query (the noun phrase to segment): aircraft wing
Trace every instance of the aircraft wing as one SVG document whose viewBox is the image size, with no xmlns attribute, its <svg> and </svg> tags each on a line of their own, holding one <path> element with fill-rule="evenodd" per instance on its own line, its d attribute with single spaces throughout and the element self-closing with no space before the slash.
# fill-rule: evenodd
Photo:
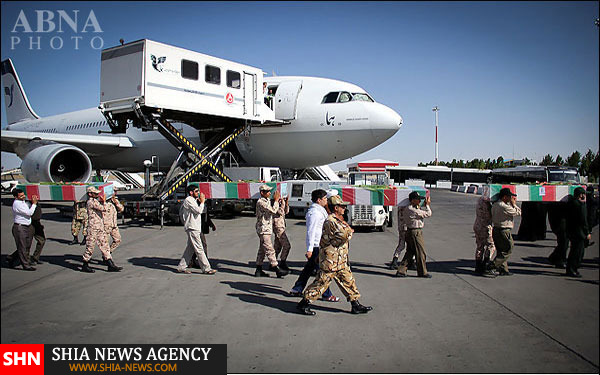
<svg viewBox="0 0 600 375">
<path fill-rule="evenodd" d="M 128 136 L 105 135 L 84 135 L 53 133 L 16 131 L 10 130 L 2 130 L 0 134 L 1 144 L 1 151 L 16 153 L 21 159 L 28 148 L 33 144 L 37 143 L 41 145 L 54 143 L 72 145 L 81 149 L 89 155 L 93 157 L 110 152 L 116 152 L 120 148 L 131 148 L 136 146 Z"/>
</svg>

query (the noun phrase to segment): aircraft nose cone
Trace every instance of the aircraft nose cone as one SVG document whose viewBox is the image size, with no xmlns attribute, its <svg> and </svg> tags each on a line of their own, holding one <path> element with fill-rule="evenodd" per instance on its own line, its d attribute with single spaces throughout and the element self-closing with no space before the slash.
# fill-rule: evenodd
<svg viewBox="0 0 600 375">
<path fill-rule="evenodd" d="M 370 123 L 371 131 L 377 143 L 381 143 L 390 138 L 399 130 L 403 123 L 402 117 L 392 109 L 376 102 L 377 106 L 370 111 Z"/>
</svg>

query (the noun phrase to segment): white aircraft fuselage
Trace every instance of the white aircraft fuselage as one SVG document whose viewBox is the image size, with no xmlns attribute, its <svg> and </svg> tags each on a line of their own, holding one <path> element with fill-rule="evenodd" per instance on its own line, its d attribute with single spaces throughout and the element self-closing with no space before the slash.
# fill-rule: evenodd
<svg viewBox="0 0 600 375">
<path fill-rule="evenodd" d="M 382 143 L 396 133 L 402 125 L 402 118 L 394 110 L 373 101 L 363 89 L 355 85 L 341 81 L 314 77 L 282 77 L 265 77 L 268 87 L 274 87 L 286 80 L 302 81 L 302 86 L 297 98 L 296 117 L 288 125 L 263 127 L 253 126 L 249 135 L 239 135 L 235 142 L 237 149 L 249 166 L 274 166 L 297 169 L 321 165 L 343 160 L 366 151 Z M 123 134 L 99 134 L 98 130 L 107 132 L 111 130 L 99 109 L 94 108 L 42 118 L 33 113 L 15 72 L 15 83 L 22 91 L 24 106 L 29 108 L 30 118 L 11 123 L 2 134 L 4 151 L 14 152 L 23 159 L 35 148 L 21 142 L 16 146 L 12 145 L 10 150 L 5 147 L 5 138 L 9 138 L 11 133 L 28 133 L 28 139 L 43 143 L 71 145 L 82 149 L 91 161 L 90 169 L 117 169 L 122 171 L 135 172 L 143 170 L 143 161 L 158 156 L 161 169 L 167 169 L 178 154 L 178 150 L 174 147 L 157 131 L 145 131 L 131 127 Z M 127 137 L 130 142 L 129 147 L 114 147 L 109 150 L 99 144 L 108 137 Z M 14 88 L 8 89 L 11 77 L 2 73 L 7 114 L 12 109 L 7 106 L 18 93 Z M 185 124 L 175 124 L 185 137 L 201 147 L 197 130 Z M 83 147 L 74 140 L 79 136 L 96 137 L 99 145 L 87 144 Z M 68 161 L 61 168 L 69 168 Z M 10 112 L 6 118 L 15 118 Z"/>
</svg>

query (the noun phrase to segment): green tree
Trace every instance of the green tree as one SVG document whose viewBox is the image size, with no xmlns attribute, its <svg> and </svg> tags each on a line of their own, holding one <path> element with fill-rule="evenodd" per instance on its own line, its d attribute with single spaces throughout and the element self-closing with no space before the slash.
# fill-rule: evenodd
<svg viewBox="0 0 600 375">
<path fill-rule="evenodd" d="M 593 161 L 591 163 L 588 177 L 589 176 L 593 177 L 593 181 L 595 182 L 599 181 L 600 177 L 600 151 L 595 154 Z"/>
<path fill-rule="evenodd" d="M 579 168 L 581 160 L 581 155 L 579 151 L 575 151 L 567 158 L 567 162 L 566 160 L 568 166 Z"/>
<path fill-rule="evenodd" d="M 540 165 L 545 166 L 553 165 L 554 163 L 554 159 L 550 154 L 546 154 L 548 155 L 545 155 L 540 163 Z"/>
<path fill-rule="evenodd" d="M 556 155 L 558 156 L 556 157 L 554 165 L 560 166 L 564 165 L 564 161 L 560 155 Z"/>
<path fill-rule="evenodd" d="M 585 176 L 589 176 L 590 174 L 590 168 L 595 156 L 592 150 L 588 149 L 587 153 L 583 156 L 579 169 L 579 171 L 580 175 Z"/>
</svg>

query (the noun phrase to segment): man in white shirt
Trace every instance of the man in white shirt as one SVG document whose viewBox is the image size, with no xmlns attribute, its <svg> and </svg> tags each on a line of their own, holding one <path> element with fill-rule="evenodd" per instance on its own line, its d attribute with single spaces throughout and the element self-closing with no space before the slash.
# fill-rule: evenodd
<svg viewBox="0 0 600 375">
<path fill-rule="evenodd" d="M 187 268 L 191 262 L 192 254 L 196 254 L 203 273 L 211 275 L 215 274 L 216 270 L 212 269 L 208 260 L 204 252 L 201 236 L 202 230 L 201 219 L 201 215 L 204 208 L 205 196 L 203 193 L 199 193 L 199 187 L 190 184 L 186 189 L 187 196 L 183 203 L 181 210 L 182 220 L 184 224 L 184 228 L 188 237 L 187 246 L 177 268 L 177 272 L 188 274 L 192 272 Z"/>
<path fill-rule="evenodd" d="M 293 296 L 302 296 L 302 293 L 313 271 L 318 267 L 319 249 L 323 225 L 329 214 L 326 209 L 328 194 L 325 190 L 317 189 L 312 192 L 311 197 L 312 203 L 306 215 L 306 224 L 307 228 L 306 243 L 306 253 L 305 255 L 308 260 L 290 293 Z M 333 295 L 329 288 L 323 294 L 321 299 L 332 302 L 336 302 L 340 299 Z"/>
<path fill-rule="evenodd" d="M 31 219 L 37 206 L 38 201 L 38 197 L 34 195 L 31 196 L 31 206 L 25 202 L 26 196 L 22 190 L 18 189 L 13 189 L 13 195 L 15 199 L 12 206 L 14 221 L 12 232 L 16 245 L 17 249 L 9 258 L 9 266 L 14 269 L 20 260 L 24 270 L 35 272 L 36 268 L 31 266 L 29 260 L 29 254 L 34 234 L 34 229 L 31 225 Z"/>
</svg>

